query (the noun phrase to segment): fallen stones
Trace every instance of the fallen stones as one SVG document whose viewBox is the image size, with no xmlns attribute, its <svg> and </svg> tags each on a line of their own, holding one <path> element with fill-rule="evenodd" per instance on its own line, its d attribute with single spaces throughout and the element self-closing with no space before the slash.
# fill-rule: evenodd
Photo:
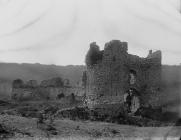
<svg viewBox="0 0 181 140">
<path fill-rule="evenodd" d="M 161 108 L 155 109 L 151 107 L 140 107 L 135 113 L 134 115 L 139 116 L 146 118 L 152 119 L 155 120 L 161 120 L 162 116 L 162 112 Z"/>
<path fill-rule="evenodd" d="M 127 114 L 124 112 L 119 112 L 119 114 L 114 116 L 114 115 L 107 114 L 100 111 L 100 109 L 91 110 L 87 108 L 83 108 L 75 107 L 76 108 L 72 108 L 61 110 L 57 115 L 58 118 L 68 118 L 72 120 L 84 120 L 99 121 L 115 123 L 122 124 L 132 125 L 141 126 L 161 126 L 162 124 L 163 123 L 157 120 L 154 120 L 147 117 L 137 116 L 132 115 L 134 114 Z"/>
<path fill-rule="evenodd" d="M 8 138 L 6 137 L 13 134 L 11 132 L 6 129 L 8 128 L 4 128 L 6 127 L 0 124 L 0 138 Z"/>
</svg>

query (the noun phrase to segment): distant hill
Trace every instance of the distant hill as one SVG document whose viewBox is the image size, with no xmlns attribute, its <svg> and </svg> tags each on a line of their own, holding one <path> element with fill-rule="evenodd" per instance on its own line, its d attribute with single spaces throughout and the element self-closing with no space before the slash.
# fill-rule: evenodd
<svg viewBox="0 0 181 140">
<path fill-rule="evenodd" d="M 163 86 L 181 86 L 181 66 L 176 66 L 172 65 L 174 66 L 168 65 L 163 65 L 162 68 L 162 82 Z"/>
<path fill-rule="evenodd" d="M 43 80 L 51 78 L 60 76 L 61 77 L 64 79 L 66 79 L 66 78 L 70 80 L 71 84 L 75 84 L 79 81 L 81 80 L 82 72 L 86 69 L 84 65 L 71 65 L 65 66 L 49 65 L 37 64 L 39 63 L 32 64 L 22 63 L 24 64 L 10 63 L 0 63 L 0 81 L 11 81 L 15 79 L 19 78 L 26 81 L 29 80 L 36 80 L 39 82 Z M 162 68 L 162 84 L 166 86 L 171 85 L 176 85 L 181 84 L 181 66 L 177 66 L 163 65 Z"/>
<path fill-rule="evenodd" d="M 36 80 L 39 82 L 43 80 L 48 79 L 53 77 L 57 77 L 59 76 L 63 78 L 64 79 L 69 79 L 71 84 L 73 85 L 75 84 L 81 79 L 82 73 L 85 69 L 85 66 L 81 65 L 73 65 L 63 66 L 49 65 L 37 64 L 39 63 L 33 64 L 29 64 L 25 63 L 21 64 L 13 63 L 0 63 L 0 80 L 3 81 L 12 81 L 15 79 L 19 78 L 25 81 L 30 80 Z"/>
</svg>

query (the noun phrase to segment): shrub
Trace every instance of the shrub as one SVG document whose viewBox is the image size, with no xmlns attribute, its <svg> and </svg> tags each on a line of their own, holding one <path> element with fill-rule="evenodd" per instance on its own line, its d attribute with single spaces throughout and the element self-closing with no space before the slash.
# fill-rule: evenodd
<svg viewBox="0 0 181 140">
<path fill-rule="evenodd" d="M 99 46 L 97 46 L 95 42 L 94 42 L 90 44 L 90 48 L 86 56 L 86 62 L 87 66 L 90 66 L 98 63 L 99 60 L 102 60 L 103 52 L 99 50 Z"/>
</svg>

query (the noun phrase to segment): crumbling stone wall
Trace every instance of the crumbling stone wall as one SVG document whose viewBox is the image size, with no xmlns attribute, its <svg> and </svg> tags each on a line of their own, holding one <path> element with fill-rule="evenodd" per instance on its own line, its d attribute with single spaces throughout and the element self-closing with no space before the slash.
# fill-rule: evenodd
<svg viewBox="0 0 181 140">
<path fill-rule="evenodd" d="M 61 82 L 64 81 L 59 78 L 53 78 L 48 80 L 43 80 L 39 86 L 36 80 L 31 80 L 24 83 L 22 80 L 13 80 L 15 81 L 13 85 L 11 96 L 11 99 L 18 100 L 43 100 L 41 99 L 53 100 L 60 99 L 57 97 L 61 94 L 65 95 L 63 96 L 68 96 L 72 94 L 73 94 L 76 96 L 83 96 L 85 93 L 85 88 L 81 86 L 70 86 Z M 67 79 L 66 82 L 67 84 Z M 17 81 L 19 82 L 16 82 Z"/>
<path fill-rule="evenodd" d="M 127 42 L 122 42 L 118 40 L 114 40 L 105 44 L 104 50 L 100 51 L 98 46 L 95 42 L 90 44 L 90 48 L 86 56 L 86 61 L 87 69 L 86 74 L 87 78 L 86 85 L 86 95 L 88 104 L 90 107 L 96 105 L 105 103 L 122 102 L 123 100 L 123 95 L 127 90 L 131 88 L 135 88 L 140 94 L 144 95 L 143 102 L 150 97 L 150 94 L 156 94 L 156 98 L 159 91 L 160 84 L 161 78 L 161 51 L 151 52 L 151 50 L 146 58 L 142 58 L 136 55 L 128 54 L 127 49 L 128 51 Z M 157 105 L 159 103 L 154 103 L 153 99 L 150 104 Z M 97 52 L 94 55 L 93 52 Z M 94 58 L 96 55 L 96 59 Z"/>
<path fill-rule="evenodd" d="M 14 88 L 12 89 L 11 98 L 15 100 L 40 100 L 44 99 L 53 100 L 57 100 L 59 94 L 65 94 L 63 95 L 68 96 L 72 94 L 72 93 L 76 96 L 82 96 L 86 93 L 85 92 L 84 88 L 78 87 L 39 87 L 39 86 L 35 88 L 24 87 L 22 88 Z"/>
</svg>

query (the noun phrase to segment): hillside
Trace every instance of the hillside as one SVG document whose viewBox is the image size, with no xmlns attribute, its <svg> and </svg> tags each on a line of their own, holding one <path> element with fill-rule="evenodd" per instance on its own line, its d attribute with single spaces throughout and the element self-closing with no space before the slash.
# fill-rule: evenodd
<svg viewBox="0 0 181 140">
<path fill-rule="evenodd" d="M 32 79 L 40 81 L 54 77 L 55 77 L 59 76 L 63 78 L 67 78 L 70 80 L 71 84 L 75 84 L 81 79 L 82 73 L 85 69 L 85 66 L 83 65 L 73 65 L 63 66 L 49 65 L 37 64 L 39 63 L 33 64 L 29 64 L 25 63 L 21 64 L 13 63 L 0 63 L 0 80 L 3 81 L 11 81 L 15 79 L 20 78 L 26 81 L 27 80 L 32 80 Z M 177 86 L 181 84 L 181 67 L 179 66 L 162 65 L 162 84 L 165 86 Z"/>
<path fill-rule="evenodd" d="M 163 65 L 162 68 L 162 82 L 164 86 L 180 86 L 181 84 L 181 66 L 177 66 Z"/>
<path fill-rule="evenodd" d="M 21 64 L 13 63 L 0 63 L 0 80 L 3 81 L 11 81 L 15 79 L 20 78 L 26 81 L 28 80 L 32 80 L 32 79 L 36 80 L 40 82 L 40 81 L 54 77 L 58 77 L 59 76 L 63 78 L 66 78 L 70 80 L 71 84 L 76 84 L 80 79 L 85 68 L 85 66 L 78 65 L 72 66 L 74 65 L 62 66 L 50 65 L 34 64 L 29 64 L 25 63 Z"/>
</svg>

